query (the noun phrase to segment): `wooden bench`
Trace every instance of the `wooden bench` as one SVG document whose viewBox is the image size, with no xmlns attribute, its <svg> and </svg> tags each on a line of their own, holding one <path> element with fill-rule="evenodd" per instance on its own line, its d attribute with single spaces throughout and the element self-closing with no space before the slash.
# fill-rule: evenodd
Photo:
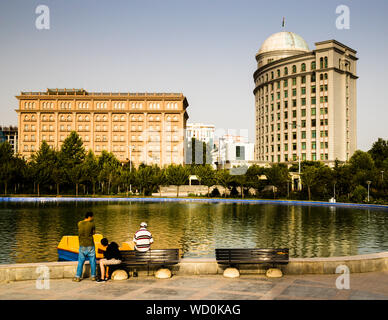
<svg viewBox="0 0 388 320">
<path fill-rule="evenodd" d="M 215 249 L 217 263 L 231 266 L 237 268 L 238 265 L 245 264 L 267 264 L 275 267 L 276 264 L 287 264 L 289 261 L 289 248 L 277 249 L 261 249 L 253 248 L 251 249 Z"/>
<path fill-rule="evenodd" d="M 180 258 L 179 249 L 151 249 L 146 252 L 141 252 L 134 250 L 121 250 L 122 260 L 121 264 L 115 265 L 110 265 L 108 271 L 109 277 L 113 271 L 119 269 L 123 269 L 127 271 L 127 272 L 132 268 L 139 266 L 147 266 L 147 274 L 149 275 L 150 268 L 154 266 L 158 266 L 163 267 L 171 266 L 179 263 Z"/>
</svg>

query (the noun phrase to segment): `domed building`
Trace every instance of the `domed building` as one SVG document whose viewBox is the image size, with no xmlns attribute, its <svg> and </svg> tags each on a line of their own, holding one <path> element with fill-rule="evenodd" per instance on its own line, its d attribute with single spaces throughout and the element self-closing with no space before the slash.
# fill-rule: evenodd
<svg viewBox="0 0 388 320">
<path fill-rule="evenodd" d="M 254 74 L 255 87 L 254 91 L 255 99 L 256 128 L 255 157 L 256 161 L 274 163 L 278 162 L 295 163 L 306 160 L 318 160 L 330 165 L 334 164 L 335 160 L 347 161 L 357 148 L 356 125 L 356 82 L 357 78 L 356 71 L 357 58 L 356 51 L 335 40 L 331 40 L 315 43 L 316 49 L 311 51 L 306 41 L 300 36 L 292 32 L 283 31 L 273 34 L 263 42 L 256 56 L 257 68 Z"/>
</svg>

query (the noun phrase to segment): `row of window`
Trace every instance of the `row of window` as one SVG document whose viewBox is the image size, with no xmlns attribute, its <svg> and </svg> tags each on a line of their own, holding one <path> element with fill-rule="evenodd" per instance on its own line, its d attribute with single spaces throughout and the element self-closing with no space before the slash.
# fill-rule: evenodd
<svg viewBox="0 0 388 320">
<path fill-rule="evenodd" d="M 285 154 L 284 156 L 284 160 L 285 162 L 292 161 L 297 161 L 298 158 L 299 157 L 295 154 L 292 155 L 292 159 L 293 160 L 289 159 L 288 154 Z M 324 153 L 320 154 L 320 160 L 324 161 L 325 160 L 329 160 L 329 158 L 327 153 Z M 317 154 L 315 153 L 311 153 L 311 160 L 316 161 L 317 159 Z M 306 153 L 302 153 L 301 155 L 301 159 L 302 161 L 306 161 L 307 159 Z M 262 161 L 269 161 L 269 156 L 264 157 L 263 155 L 261 158 Z M 281 157 L 279 154 L 277 157 L 277 162 L 281 163 Z M 271 161 L 274 162 L 275 159 L 273 154 L 271 157 Z"/>
<path fill-rule="evenodd" d="M 60 102 L 59 105 L 61 110 L 72 110 L 72 102 Z M 117 110 L 124 110 L 127 102 L 113 102 L 113 108 Z M 36 102 L 32 101 L 24 101 L 24 109 L 36 109 Z M 178 102 L 167 102 L 166 105 L 166 109 L 173 110 L 178 110 Z M 43 109 L 54 109 L 54 102 L 43 101 L 41 105 Z M 149 109 L 160 110 L 161 104 L 157 102 L 148 102 Z M 106 102 L 95 102 L 96 109 L 108 109 L 108 103 Z M 77 104 L 78 109 L 87 109 L 88 111 L 90 105 L 89 102 L 84 101 Z M 143 109 L 143 102 L 131 102 L 131 109 Z"/>
<path fill-rule="evenodd" d="M 270 119 L 271 123 L 275 121 L 275 115 L 271 112 L 270 117 L 268 115 L 257 117 L 257 124 L 263 126 L 265 122 L 266 123 L 269 123 L 269 117 Z M 328 113 L 328 109 L 327 107 L 325 108 L 320 108 L 320 115 L 327 115 Z M 300 117 L 306 117 L 306 109 L 301 109 Z M 293 110 L 292 113 L 292 119 L 297 118 L 297 110 Z M 311 116 L 316 116 L 316 108 L 311 108 Z M 279 112 L 278 111 L 276 120 L 281 122 L 281 113 Z M 320 119 L 321 121 L 321 125 L 327 125 L 327 119 Z M 284 111 L 283 114 L 284 115 L 283 119 L 288 119 L 288 111 Z M 316 119 L 311 119 L 312 123 L 312 126 L 317 124 L 316 123 Z M 288 129 L 288 124 L 286 121 L 285 124 L 284 129 Z M 302 125 L 307 120 L 301 120 Z M 278 122 L 278 130 L 280 130 L 280 125 Z M 325 124 L 322 124 L 322 121 L 325 121 Z"/>
<path fill-rule="evenodd" d="M 326 141 L 324 142 L 320 142 L 320 149 L 328 149 L 328 142 Z M 317 148 L 316 142 L 314 141 L 315 142 L 311 142 L 311 148 L 312 150 L 316 150 Z M 301 148 L 302 150 L 306 150 L 307 146 L 307 143 L 306 142 L 302 142 L 301 144 Z M 289 147 L 288 149 L 289 144 L 285 143 L 284 146 L 283 151 L 287 152 L 285 151 L 289 151 Z M 298 144 L 294 143 L 292 145 L 292 151 L 296 151 L 297 149 L 297 145 Z M 280 152 L 283 150 L 281 150 L 281 146 L 279 143 L 277 146 L 277 151 Z M 271 152 L 275 152 L 275 146 L 273 145 L 271 145 Z M 264 152 L 264 147 L 263 146 L 258 148 L 260 153 L 260 148 L 262 153 Z M 269 148 L 267 145 L 266 147 L 266 151 L 268 154 L 269 150 Z"/>
<path fill-rule="evenodd" d="M 67 116 L 63 115 L 59 116 L 60 121 L 67 121 L 71 122 L 72 120 L 72 116 L 68 115 Z M 125 121 L 126 119 L 127 118 L 123 115 L 119 116 L 118 115 L 114 115 L 113 117 L 113 121 Z M 31 118 L 28 114 L 24 116 L 24 121 L 36 121 L 36 116 L 31 114 Z M 42 117 L 42 121 L 54 121 L 54 119 L 53 115 L 48 116 L 44 115 Z M 90 117 L 87 115 L 83 117 L 84 116 L 80 115 L 78 117 L 78 121 L 90 121 Z M 108 117 L 105 115 L 101 117 L 102 116 L 98 115 L 96 117 L 96 121 L 108 121 Z M 151 115 L 148 118 L 149 121 L 160 121 L 160 117 L 158 116 L 155 117 Z M 142 116 L 132 116 L 131 119 L 133 121 L 143 121 L 143 120 Z M 176 116 L 172 117 L 167 115 L 166 120 L 169 121 L 178 121 L 178 117 Z"/>
<path fill-rule="evenodd" d="M 265 78 L 267 83 L 270 79 L 271 80 L 275 79 L 275 71 L 271 71 L 271 72 L 266 74 L 264 78 L 264 74 L 261 78 L 261 83 L 263 83 Z M 320 69 L 328 68 L 328 58 L 326 57 L 321 57 L 320 60 Z M 288 67 L 284 67 L 283 70 L 283 76 L 287 76 L 289 74 L 289 70 Z M 317 70 L 316 69 L 316 62 L 312 60 L 311 65 L 311 71 Z M 300 68 L 300 72 L 306 72 L 306 64 L 302 63 Z M 291 68 L 292 75 L 293 74 L 297 73 L 297 66 L 293 65 Z M 281 77 L 282 76 L 281 71 L 282 70 L 278 69 L 277 68 L 276 73 L 277 78 Z"/>
<path fill-rule="evenodd" d="M 264 139 L 265 137 L 266 143 L 269 143 L 269 138 L 267 134 L 264 138 L 264 136 L 258 137 L 258 140 L 259 144 L 264 144 Z M 328 130 L 320 130 L 320 137 L 323 138 L 327 138 L 328 136 Z M 312 139 L 316 139 L 317 135 L 316 134 L 316 130 L 312 130 L 311 133 L 311 137 Z M 293 140 L 297 140 L 297 132 L 292 132 L 290 136 L 291 136 Z M 306 139 L 306 131 L 301 131 L 301 139 Z M 289 139 L 289 135 L 287 131 L 285 134 L 284 132 L 284 140 L 288 140 Z M 279 142 L 281 139 L 281 134 L 277 134 L 277 141 Z M 271 138 L 271 142 L 274 142 L 274 136 L 272 133 Z"/>
<path fill-rule="evenodd" d="M 259 89 L 259 93 L 261 94 L 265 91 L 266 92 L 268 92 L 269 87 L 272 92 L 274 89 L 274 84 L 276 84 L 276 88 L 279 89 L 280 89 L 281 85 L 281 81 L 277 81 L 274 83 L 272 83 L 268 85 L 266 85 Z M 321 81 L 328 80 L 328 75 L 327 73 L 323 73 L 321 74 L 320 75 L 320 79 Z M 289 81 L 290 79 L 284 79 L 283 82 L 283 86 L 284 88 L 288 87 Z M 295 77 L 291 79 L 292 82 L 292 86 L 296 86 L 297 84 L 297 77 Z M 301 84 L 306 84 L 306 76 L 302 76 L 300 77 L 301 81 Z M 311 82 L 316 82 L 316 77 L 314 73 L 311 77 Z"/>
</svg>

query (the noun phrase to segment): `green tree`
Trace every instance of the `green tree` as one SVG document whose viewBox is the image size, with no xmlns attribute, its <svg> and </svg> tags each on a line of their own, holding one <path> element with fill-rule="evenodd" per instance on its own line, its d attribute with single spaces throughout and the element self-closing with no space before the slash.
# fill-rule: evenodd
<svg viewBox="0 0 388 320">
<path fill-rule="evenodd" d="M 206 186 L 208 187 L 207 196 L 208 198 L 210 193 L 210 188 L 216 184 L 216 176 L 215 172 L 211 166 L 212 165 L 206 164 L 205 165 L 197 166 L 195 171 L 195 175 L 197 175 L 199 179 L 201 184 Z"/>
<path fill-rule="evenodd" d="M 0 144 L 0 181 L 2 181 L 4 185 L 4 193 L 7 194 L 8 183 L 10 182 L 13 176 L 14 172 L 14 158 L 11 145 L 10 145 L 8 141 L 6 141 Z"/>
<path fill-rule="evenodd" d="M 119 161 L 114 155 L 113 153 L 109 153 L 104 150 L 98 159 L 99 175 L 99 180 L 102 184 L 103 193 L 105 184 L 107 187 L 107 193 L 110 195 L 112 182 L 116 179 L 119 174 L 119 172 L 121 165 Z"/>
<path fill-rule="evenodd" d="M 173 185 L 177 186 L 177 197 L 179 197 L 179 187 L 187 182 L 190 173 L 188 168 L 184 166 L 180 165 L 170 164 L 166 169 L 166 173 L 168 181 L 171 185 Z"/>
<path fill-rule="evenodd" d="M 232 177 L 230 174 L 228 169 L 221 169 L 216 172 L 216 179 L 217 183 L 223 187 L 225 191 L 224 192 L 224 196 L 226 199 L 226 190 L 230 188 L 230 185 L 232 181 Z"/>
<path fill-rule="evenodd" d="M 261 191 L 265 185 L 265 184 L 264 180 L 260 179 L 261 176 L 265 174 L 265 168 L 261 167 L 257 165 L 251 165 L 247 170 L 246 175 L 245 173 L 246 179 L 246 185 L 250 188 L 251 188 L 255 189 L 257 193 Z"/>
<path fill-rule="evenodd" d="M 317 183 L 318 183 L 317 179 L 318 175 L 318 168 L 317 168 L 314 166 L 306 166 L 301 173 L 301 175 L 302 185 L 307 187 L 308 193 L 308 200 L 311 200 L 311 188 Z"/>
<path fill-rule="evenodd" d="M 76 191 L 76 196 L 78 196 L 78 190 L 79 184 L 84 180 L 83 172 L 83 168 L 82 164 L 85 158 L 85 151 L 82 140 L 76 132 L 72 131 L 68 137 L 65 140 L 61 147 L 60 154 L 60 162 L 62 163 L 66 177 L 68 181 L 75 185 Z"/>
<path fill-rule="evenodd" d="M 54 183 L 56 184 L 57 196 L 60 194 L 60 185 L 63 183 L 67 182 L 66 175 L 62 159 L 61 154 L 60 152 L 55 152 L 54 150 L 53 164 L 51 173 L 51 177 Z"/>
<path fill-rule="evenodd" d="M 98 180 L 99 170 L 99 168 L 97 160 L 94 154 L 91 150 L 89 150 L 83 163 L 83 177 L 85 182 L 89 182 L 92 186 L 93 197 L 95 195 L 96 191 L 95 187 Z"/>
<path fill-rule="evenodd" d="M 157 170 L 160 169 L 156 166 L 152 166 L 141 164 L 143 165 L 140 165 L 136 172 L 136 184 L 138 187 L 140 192 L 143 196 L 147 195 L 151 195 L 153 190 L 155 190 L 158 186 L 157 174 L 158 174 Z"/>
<path fill-rule="evenodd" d="M 373 143 L 372 147 L 368 152 L 371 156 L 375 163 L 376 167 L 381 168 L 385 167 L 386 169 L 388 166 L 388 140 L 385 140 L 379 137 L 377 141 Z"/>
<path fill-rule="evenodd" d="M 37 191 L 39 197 L 40 195 L 40 186 L 47 184 L 51 182 L 51 173 L 54 166 L 55 160 L 55 155 L 54 151 L 50 149 L 49 145 L 44 141 L 43 141 L 38 151 L 32 155 L 32 160 L 31 158 L 32 166 L 32 172 L 34 181 L 37 185 Z"/>
<path fill-rule="evenodd" d="M 290 179 L 289 171 L 288 170 L 287 165 L 283 164 L 273 164 L 270 168 L 266 168 L 265 173 L 268 183 L 276 187 L 278 193 L 283 193 L 284 195 L 287 187 L 287 184 Z M 276 192 L 274 192 L 274 197 L 276 197 Z"/>
</svg>

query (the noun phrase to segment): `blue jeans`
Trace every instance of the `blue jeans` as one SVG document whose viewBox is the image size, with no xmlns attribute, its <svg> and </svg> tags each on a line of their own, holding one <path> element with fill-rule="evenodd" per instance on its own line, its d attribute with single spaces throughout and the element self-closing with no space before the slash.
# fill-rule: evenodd
<svg viewBox="0 0 388 320">
<path fill-rule="evenodd" d="M 91 270 L 91 277 L 95 277 L 96 275 L 96 260 L 95 247 L 93 246 L 86 247 L 80 246 L 79 249 L 78 259 L 78 263 L 76 275 L 77 278 L 81 278 L 82 274 L 83 268 L 84 263 L 87 258 L 89 259 Z"/>
</svg>

